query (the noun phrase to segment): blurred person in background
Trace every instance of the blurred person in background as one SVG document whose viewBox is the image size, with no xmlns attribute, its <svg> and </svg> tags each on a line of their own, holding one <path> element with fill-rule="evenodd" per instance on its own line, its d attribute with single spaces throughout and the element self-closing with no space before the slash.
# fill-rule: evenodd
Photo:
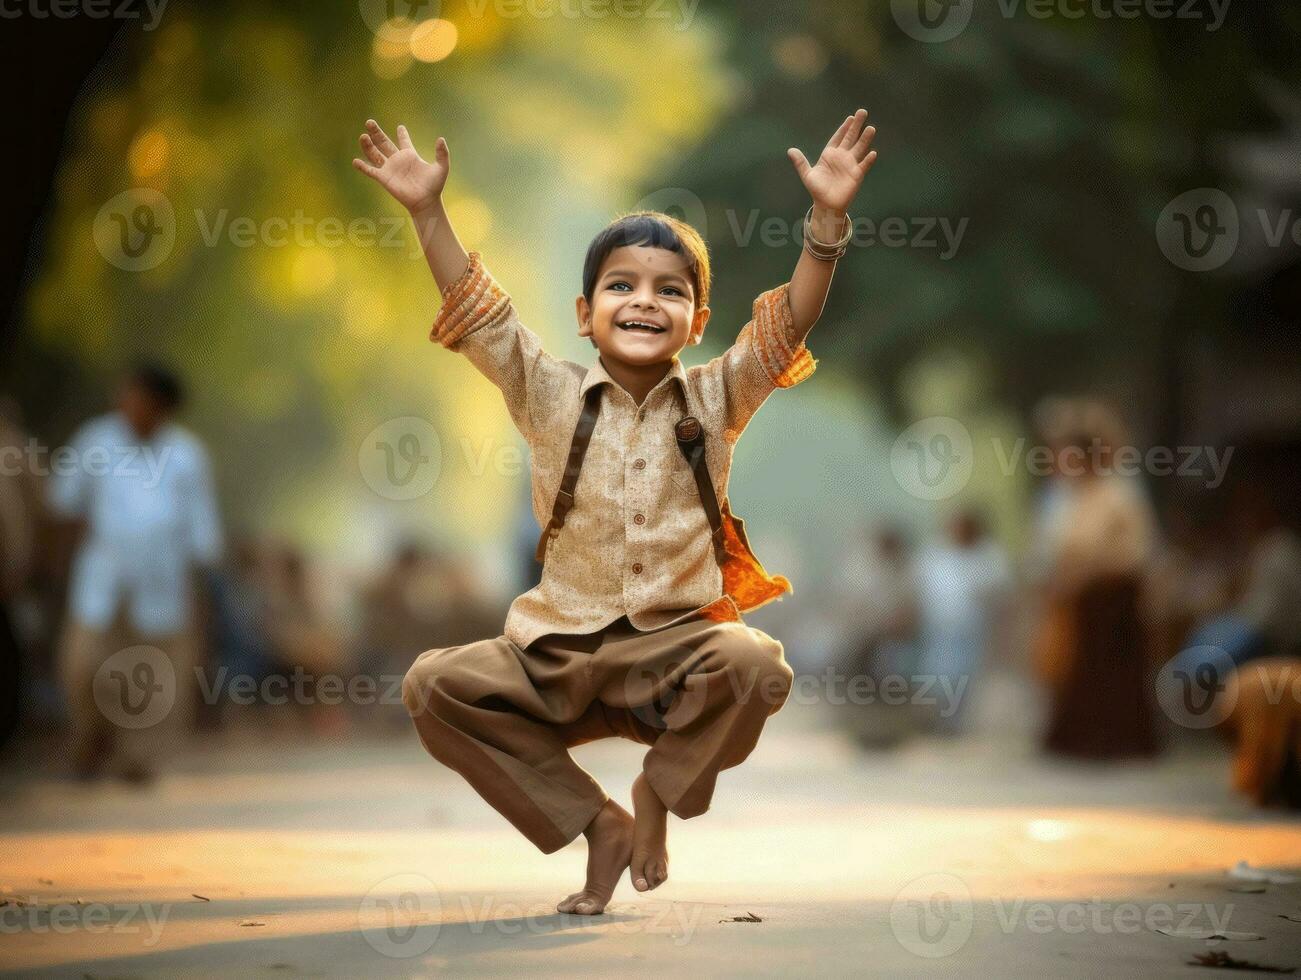
<svg viewBox="0 0 1301 980">
<path fill-rule="evenodd" d="M 1044 587 L 1044 615 L 1037 643 L 1037 665 L 1049 688 L 1050 710 L 1044 746 L 1056 754 L 1097 759 L 1151 756 L 1158 750 L 1151 697 L 1149 632 L 1143 617 L 1142 587 L 1155 547 L 1155 524 L 1150 506 L 1136 478 L 1117 474 L 1112 464 L 1115 447 L 1124 443 L 1118 419 L 1107 406 L 1087 405 L 1079 411 L 1075 430 L 1059 453 L 1057 470 L 1067 481 Z"/>
<path fill-rule="evenodd" d="M 6 398 L 0 401 L 0 745 L 7 741 L 18 725 L 21 695 L 26 671 L 30 665 L 19 635 L 17 602 L 27 584 L 33 568 L 38 516 L 37 476 L 23 463 L 26 437 L 20 425 L 16 406 Z"/>
<path fill-rule="evenodd" d="M 919 614 L 918 673 L 927 678 L 938 678 L 935 709 L 927 719 L 930 728 L 940 734 L 953 735 L 960 731 L 992 638 L 993 626 L 1007 598 L 1011 583 L 1009 560 L 1003 550 L 989 534 L 981 517 L 972 510 L 961 510 L 948 521 L 945 539 L 923 550 L 916 563 Z"/>
<path fill-rule="evenodd" d="M 841 659 L 849 678 L 870 677 L 875 691 L 887 678 L 906 678 L 913 672 L 916 650 L 914 641 L 917 616 L 917 583 L 907 541 L 900 529 L 888 524 L 877 529 L 867 547 L 853 564 L 856 572 L 846 578 L 853 583 L 852 598 L 845 615 L 853 625 L 849 647 Z M 906 738 L 913 728 L 908 706 L 887 704 L 876 698 L 867 704 L 850 702 L 843 713 L 845 724 L 861 746 L 874 749 L 889 748 Z"/>
<path fill-rule="evenodd" d="M 313 731 L 322 734 L 337 734 L 348 726 L 342 696 L 323 690 L 318 683 L 323 676 L 340 677 L 349 666 L 339 626 L 327 616 L 315 591 L 306 560 L 299 549 L 288 544 L 275 548 L 270 559 L 265 607 L 266 627 L 271 649 L 278 665 L 290 679 L 286 693 Z M 291 680 L 295 674 L 301 675 L 301 685 Z"/>
<path fill-rule="evenodd" d="M 1278 507 L 1268 491 L 1258 486 L 1243 486 L 1233 504 L 1234 537 L 1246 544 L 1246 555 L 1234 601 L 1224 613 L 1201 622 L 1190 635 L 1176 662 L 1181 669 L 1195 670 L 1200 663 L 1227 661 L 1238 667 L 1260 656 L 1301 656 L 1301 537 L 1283 521 Z"/>
<path fill-rule="evenodd" d="M 1159 663 L 1168 662 L 1182 650 L 1190 634 L 1196 626 L 1225 611 L 1231 603 L 1232 573 L 1236 560 L 1226 545 L 1233 537 L 1224 529 L 1213 526 L 1199 514 L 1192 501 L 1177 501 L 1166 509 L 1164 524 L 1166 529 L 1160 550 L 1153 563 L 1147 589 L 1151 620 L 1154 630 L 1154 660 Z"/>
<path fill-rule="evenodd" d="M 1191 697 L 1223 695 L 1229 710 L 1225 732 L 1236 744 L 1232 774 L 1233 786 L 1258 805 L 1301 809 L 1301 651 L 1301 537 L 1284 522 L 1270 491 L 1256 484 L 1242 486 L 1232 502 L 1235 534 L 1248 548 L 1239 587 L 1229 610 L 1206 621 L 1189 635 L 1185 649 L 1176 657 L 1167 683 L 1194 687 Z"/>
<path fill-rule="evenodd" d="M 276 661 L 267 630 L 265 559 L 259 542 L 251 536 L 241 536 L 233 542 L 227 561 L 211 571 L 206 580 L 209 614 L 208 621 L 208 647 L 212 654 L 208 662 L 209 689 L 219 689 L 219 672 L 225 667 L 225 677 L 249 677 L 260 683 L 273 673 Z"/>
<path fill-rule="evenodd" d="M 87 422 L 73 435 L 61 466 L 56 460 L 49 489 L 50 507 L 57 515 L 80 523 L 83 534 L 76 550 L 60 663 L 70 715 L 73 763 L 77 775 L 88 778 L 111 766 L 130 783 L 148 782 L 165 752 L 176 745 L 187 728 L 194 687 L 191 576 L 197 566 L 210 566 L 221 557 L 222 537 L 207 453 L 198 438 L 173 420 L 184 399 L 181 381 L 165 367 L 147 364 L 135 368 L 119 387 L 116 410 Z M 115 725 L 104 705 L 117 703 L 127 715 L 150 710 L 156 691 L 170 699 L 161 719 L 142 728 Z M 105 671 L 106 660 L 120 652 L 136 659 Z"/>
<path fill-rule="evenodd" d="M 360 597 L 361 623 L 356 652 L 357 669 L 361 672 L 377 679 L 405 675 L 417 655 L 433 646 L 444 600 L 440 572 L 441 560 L 418 542 L 410 541 L 400 545 L 385 568 L 363 589 Z M 385 713 L 387 720 L 404 727 L 410 722 L 405 710 L 399 705 Z"/>
<path fill-rule="evenodd" d="M 1225 728 L 1236 745 L 1231 777 L 1234 788 L 1259 806 L 1301 810 L 1301 699 L 1298 695 L 1298 682 L 1301 678 L 1301 657 L 1266 655 L 1229 671 L 1225 681 L 1225 700 L 1231 707 Z"/>
<path fill-rule="evenodd" d="M 1301 656 L 1301 536 L 1284 522 L 1270 491 L 1257 486 L 1249 488 L 1241 512 L 1244 539 L 1250 544 L 1245 570 L 1245 582 L 1235 612 L 1259 637 L 1260 652 L 1266 655 L 1289 657 Z"/>
<path fill-rule="evenodd" d="M 462 558 L 432 550 L 412 540 L 399 546 L 390 562 L 360 595 L 361 625 L 355 652 L 355 667 L 360 673 L 378 680 L 380 692 L 389 689 L 388 680 L 404 676 L 418 655 L 430 648 L 466 644 L 500 624 L 501 610 L 486 598 L 472 564 Z M 384 720 L 409 726 L 410 719 L 402 705 L 395 705 Z M 361 714 L 373 719 L 373 713 L 365 711 Z"/>
<path fill-rule="evenodd" d="M 1052 571 L 1057 541 L 1063 529 L 1071 488 L 1069 479 L 1061 473 L 1057 465 L 1071 437 L 1076 406 L 1071 400 L 1061 397 L 1050 397 L 1041 400 L 1033 410 L 1033 427 L 1050 455 L 1052 472 L 1036 487 L 1031 505 L 1029 542 L 1022 563 L 1023 575 L 1030 582 L 1043 587 Z"/>
<path fill-rule="evenodd" d="M 492 630 L 496 623 L 499 629 L 503 611 L 490 597 L 473 562 L 464 556 L 450 556 L 445 558 L 440 573 L 440 612 L 435 627 L 435 634 L 441 647 L 468 643 Z"/>
</svg>

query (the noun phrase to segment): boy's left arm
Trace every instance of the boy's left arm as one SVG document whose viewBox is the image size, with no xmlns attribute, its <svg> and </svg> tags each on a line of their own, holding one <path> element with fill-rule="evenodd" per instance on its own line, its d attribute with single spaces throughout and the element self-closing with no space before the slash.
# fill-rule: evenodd
<svg viewBox="0 0 1301 980">
<path fill-rule="evenodd" d="M 736 439 L 771 391 L 796 385 L 813 373 L 814 359 L 803 342 L 822 311 L 836 264 L 832 246 L 846 236 L 847 210 L 878 154 L 869 149 L 876 129 L 865 125 L 867 114 L 863 109 L 846 119 L 823 149 L 816 165 L 811 166 L 800 151 L 792 147 L 787 153 L 813 200 L 809 231 L 814 242 L 805 245 L 790 281 L 760 295 L 753 304 L 752 317 L 729 350 L 705 367 L 704 376 L 714 375 L 726 405 L 725 415 L 729 438 Z"/>
<path fill-rule="evenodd" d="M 805 231 L 814 239 L 814 248 L 804 247 L 787 289 L 791 318 L 789 339 L 793 345 L 801 344 L 821 314 L 835 269 L 836 258 L 819 258 L 815 252 L 830 252 L 821 244 L 832 245 L 843 239 L 848 220 L 847 209 L 854 199 L 864 178 L 877 158 L 877 153 L 870 149 L 876 129 L 866 125 L 867 111 L 860 108 L 854 115 L 847 117 L 825 146 L 816 164 L 811 166 L 801 151 L 792 147 L 786 152 L 812 199 L 812 213 Z"/>
</svg>

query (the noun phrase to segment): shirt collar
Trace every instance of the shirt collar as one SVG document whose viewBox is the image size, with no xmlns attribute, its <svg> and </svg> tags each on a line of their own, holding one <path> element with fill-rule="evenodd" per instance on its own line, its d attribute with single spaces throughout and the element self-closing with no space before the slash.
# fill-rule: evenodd
<svg viewBox="0 0 1301 980">
<path fill-rule="evenodd" d="M 592 387 L 599 384 L 607 383 L 618 386 L 616 381 L 611 377 L 598 356 L 596 361 L 586 374 L 580 386 L 579 397 L 583 398 Z M 679 357 L 674 357 L 671 368 L 666 375 L 666 379 L 671 378 L 675 379 L 685 397 L 687 389 L 687 375 Z M 653 391 L 665 382 L 661 381 Z"/>
</svg>

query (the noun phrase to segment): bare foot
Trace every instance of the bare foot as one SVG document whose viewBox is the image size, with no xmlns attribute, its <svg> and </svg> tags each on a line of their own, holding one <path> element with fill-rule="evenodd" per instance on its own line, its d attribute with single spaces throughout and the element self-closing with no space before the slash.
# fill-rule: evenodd
<svg viewBox="0 0 1301 980">
<path fill-rule="evenodd" d="M 557 912 L 587 915 L 597 915 L 603 912 L 631 855 L 635 819 L 627 811 L 612 800 L 608 800 L 583 832 L 588 842 L 588 856 L 585 888 L 581 891 L 570 895 L 557 904 Z"/>
<path fill-rule="evenodd" d="M 653 890 L 668 879 L 668 856 L 666 844 L 668 810 L 650 785 L 643 771 L 635 780 L 632 787 L 635 821 L 630 869 L 630 876 L 634 886 L 639 891 Z"/>
</svg>

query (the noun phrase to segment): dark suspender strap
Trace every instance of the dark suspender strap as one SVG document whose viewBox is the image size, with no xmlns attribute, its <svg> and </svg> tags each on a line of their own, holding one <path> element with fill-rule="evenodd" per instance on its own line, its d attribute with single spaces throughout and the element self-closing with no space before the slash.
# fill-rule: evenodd
<svg viewBox="0 0 1301 980">
<path fill-rule="evenodd" d="M 721 566 L 729 559 L 724 542 L 724 524 L 721 511 L 705 457 L 704 429 L 695 416 L 687 416 L 675 425 L 675 437 L 693 473 L 704 510 L 711 529 L 711 537 L 716 559 Z"/>
<path fill-rule="evenodd" d="M 544 563 L 548 540 L 558 533 L 574 503 L 574 493 L 600 410 L 601 385 L 593 385 L 586 394 L 583 408 L 575 429 L 560 487 L 553 505 L 551 518 L 541 534 L 535 553 L 536 561 Z"/>
</svg>

